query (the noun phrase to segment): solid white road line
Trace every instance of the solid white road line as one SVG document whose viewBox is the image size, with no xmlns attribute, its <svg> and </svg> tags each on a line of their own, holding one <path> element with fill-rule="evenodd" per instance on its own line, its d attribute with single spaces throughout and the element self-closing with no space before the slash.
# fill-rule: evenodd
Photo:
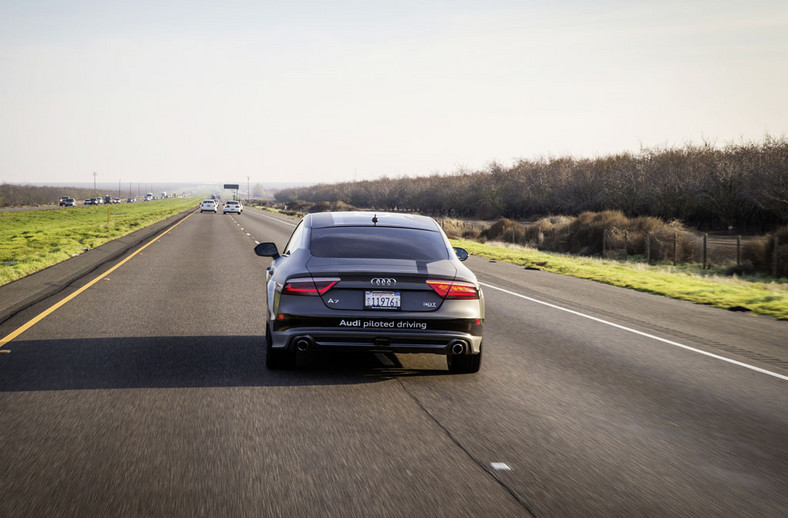
<svg viewBox="0 0 788 518">
<path fill-rule="evenodd" d="M 550 303 L 533 298 L 492 285 L 485 283 L 479 283 L 483 286 L 506 293 L 510 295 L 568 313 L 619 329 L 668 344 L 677 347 L 732 364 L 787 381 L 788 377 L 780 374 L 715 354 L 700 350 L 689 346 L 621 325 L 582 313 Z"/>
</svg>

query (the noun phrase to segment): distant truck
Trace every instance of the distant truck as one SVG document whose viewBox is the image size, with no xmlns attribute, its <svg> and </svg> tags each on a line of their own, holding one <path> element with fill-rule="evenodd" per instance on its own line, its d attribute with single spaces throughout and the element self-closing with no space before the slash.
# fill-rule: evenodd
<svg viewBox="0 0 788 518">
<path fill-rule="evenodd" d="M 153 199 L 153 194 L 151 193 L 147 193 L 144 198 L 143 201 L 152 201 Z"/>
<path fill-rule="evenodd" d="M 161 199 L 166 199 L 167 197 L 167 193 L 168 192 L 164 191 L 162 192 L 161 193 Z"/>
</svg>

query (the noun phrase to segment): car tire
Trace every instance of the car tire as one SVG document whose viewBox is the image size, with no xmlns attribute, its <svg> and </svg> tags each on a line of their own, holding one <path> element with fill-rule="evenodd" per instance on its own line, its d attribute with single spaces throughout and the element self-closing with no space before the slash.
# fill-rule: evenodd
<svg viewBox="0 0 788 518">
<path fill-rule="evenodd" d="M 296 352 L 285 349 L 273 349 L 272 344 L 272 340 L 270 330 L 267 325 L 266 330 L 266 367 L 270 370 L 281 370 L 294 369 L 296 366 Z"/>
<path fill-rule="evenodd" d="M 480 369 L 482 358 L 482 350 L 480 345 L 480 350 L 479 354 L 465 355 L 460 355 L 456 356 L 452 355 L 447 355 L 447 363 L 449 372 L 457 374 L 464 374 L 477 373 Z"/>
</svg>

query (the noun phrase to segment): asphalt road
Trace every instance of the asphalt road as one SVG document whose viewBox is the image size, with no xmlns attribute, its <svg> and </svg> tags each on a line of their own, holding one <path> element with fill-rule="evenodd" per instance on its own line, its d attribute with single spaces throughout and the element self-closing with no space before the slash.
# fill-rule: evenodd
<svg viewBox="0 0 788 518">
<path fill-rule="evenodd" d="M 264 367 L 262 297 L 266 260 L 252 253 L 255 240 L 285 243 L 294 222 L 248 209 L 240 216 L 195 213 L 109 273 L 96 272 L 0 325 L 0 339 L 68 295 L 74 297 L 0 349 L 0 516 L 784 516 L 788 515 L 788 323 L 691 304 L 471 257 L 468 263 L 486 287 L 485 357 L 480 374 L 448 375 L 443 357 L 365 355 L 307 358 L 299 371 L 268 372 Z"/>
</svg>

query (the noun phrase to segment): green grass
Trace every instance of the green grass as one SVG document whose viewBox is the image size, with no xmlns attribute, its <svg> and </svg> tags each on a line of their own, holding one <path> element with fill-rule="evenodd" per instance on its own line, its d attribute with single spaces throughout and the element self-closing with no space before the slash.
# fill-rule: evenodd
<svg viewBox="0 0 788 518">
<path fill-rule="evenodd" d="M 168 199 L 144 203 L 83 207 L 53 210 L 37 210 L 0 213 L 0 263 L 14 263 L 0 265 L 0 286 L 70 258 L 87 250 L 155 223 L 195 206 L 195 199 Z M 106 215 L 109 208 L 109 221 Z"/>
<path fill-rule="evenodd" d="M 588 258 L 541 252 L 533 249 L 501 244 L 483 244 L 466 240 L 452 240 L 453 245 L 462 247 L 476 255 L 528 267 L 533 267 L 550 272 L 573 276 L 669 297 L 727 309 L 736 308 L 746 308 L 756 313 L 771 316 L 783 320 L 788 320 L 788 282 L 765 279 L 745 279 L 692 272 L 685 268 L 679 269 L 668 266 L 656 266 L 638 263 Z"/>
</svg>

